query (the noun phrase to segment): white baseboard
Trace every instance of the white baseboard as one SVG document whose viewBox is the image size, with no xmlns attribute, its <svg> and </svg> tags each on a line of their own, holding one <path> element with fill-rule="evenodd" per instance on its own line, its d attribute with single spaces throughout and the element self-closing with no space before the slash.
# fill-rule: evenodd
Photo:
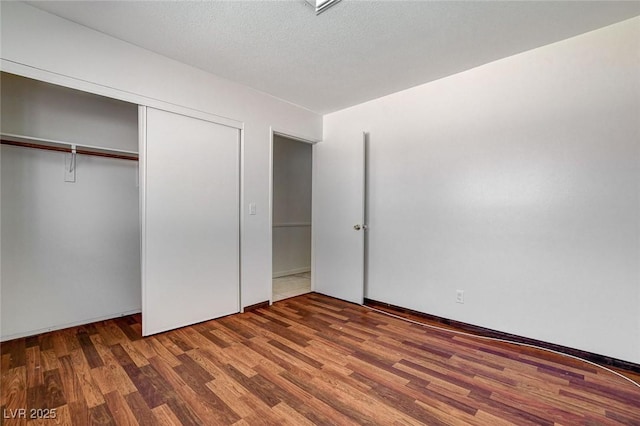
<svg viewBox="0 0 640 426">
<path fill-rule="evenodd" d="M 291 275 L 303 273 L 311 271 L 311 267 L 303 267 L 301 268 L 294 269 L 283 271 L 273 272 L 272 277 L 272 278 L 276 278 Z"/>
</svg>

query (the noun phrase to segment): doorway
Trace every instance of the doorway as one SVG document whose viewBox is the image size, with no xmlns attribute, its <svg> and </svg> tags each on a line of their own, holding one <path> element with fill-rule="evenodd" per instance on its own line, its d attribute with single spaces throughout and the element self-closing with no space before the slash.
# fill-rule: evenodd
<svg viewBox="0 0 640 426">
<path fill-rule="evenodd" d="M 272 188 L 272 296 L 273 302 L 311 292 L 311 243 L 312 184 L 312 144 L 307 142 L 291 138 L 274 132 L 273 137 L 272 159 L 273 163 Z"/>
</svg>

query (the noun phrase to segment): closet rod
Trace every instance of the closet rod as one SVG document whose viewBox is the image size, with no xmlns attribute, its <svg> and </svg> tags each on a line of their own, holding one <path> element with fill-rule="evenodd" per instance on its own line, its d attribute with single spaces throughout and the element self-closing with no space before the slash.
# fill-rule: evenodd
<svg viewBox="0 0 640 426">
<path fill-rule="evenodd" d="M 72 147 L 45 145 L 34 143 L 13 141 L 4 139 L 1 139 L 1 144 L 28 148 L 41 149 L 61 152 L 72 153 Z M 93 151 L 76 147 L 76 154 L 90 155 L 118 159 L 138 161 L 138 155 L 129 155 L 122 153 L 116 153 Z"/>
</svg>

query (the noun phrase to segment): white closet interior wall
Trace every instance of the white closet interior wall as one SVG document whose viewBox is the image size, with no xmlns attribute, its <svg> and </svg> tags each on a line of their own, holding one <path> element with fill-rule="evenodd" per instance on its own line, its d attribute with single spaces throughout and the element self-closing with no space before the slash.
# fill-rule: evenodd
<svg viewBox="0 0 640 426">
<path fill-rule="evenodd" d="M 1 166 L 1 295 L 1 336 L 3 340 L 140 311 L 141 307 L 138 165 L 135 161 L 77 155 L 76 183 L 64 182 L 65 153 L 2 145 Z M 2 78 L 2 132 L 82 144 L 134 151 L 138 151 L 138 126 L 137 105 L 127 103 L 3 73 Z"/>
<path fill-rule="evenodd" d="M 2 113 L 2 132 L 110 148 L 134 151 L 138 151 L 138 124 L 137 105 L 27 78 L 7 73 L 1 73 Z"/>
<path fill-rule="evenodd" d="M 310 271 L 311 265 L 311 208 L 312 158 L 312 145 L 274 135 L 273 144 L 273 278 Z"/>
</svg>

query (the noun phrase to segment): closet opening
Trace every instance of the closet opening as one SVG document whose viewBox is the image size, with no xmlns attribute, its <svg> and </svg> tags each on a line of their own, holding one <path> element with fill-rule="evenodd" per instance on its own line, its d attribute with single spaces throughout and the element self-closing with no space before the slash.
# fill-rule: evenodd
<svg viewBox="0 0 640 426">
<path fill-rule="evenodd" d="M 312 143 L 282 135 L 274 132 L 272 150 L 272 271 L 272 302 L 312 292 L 311 272 L 312 222 L 311 218 L 312 206 Z"/>
<path fill-rule="evenodd" d="M 141 312 L 140 246 L 138 155 L 138 105 L 2 72 L 1 77 L 1 130 L 0 171 L 1 232 L 0 237 L 2 294 L 0 340 L 4 341 L 69 327 Z"/>
<path fill-rule="evenodd" d="M 0 342 L 56 330 L 139 313 L 131 327 L 144 336 L 238 312 L 240 308 L 240 198 L 241 137 L 239 123 L 205 113 L 185 114 L 183 108 L 152 99 L 151 105 L 133 103 L 127 98 L 117 99 L 4 72 L 1 77 L 0 222 L 0 279 L 3 287 L 0 302 Z"/>
</svg>

